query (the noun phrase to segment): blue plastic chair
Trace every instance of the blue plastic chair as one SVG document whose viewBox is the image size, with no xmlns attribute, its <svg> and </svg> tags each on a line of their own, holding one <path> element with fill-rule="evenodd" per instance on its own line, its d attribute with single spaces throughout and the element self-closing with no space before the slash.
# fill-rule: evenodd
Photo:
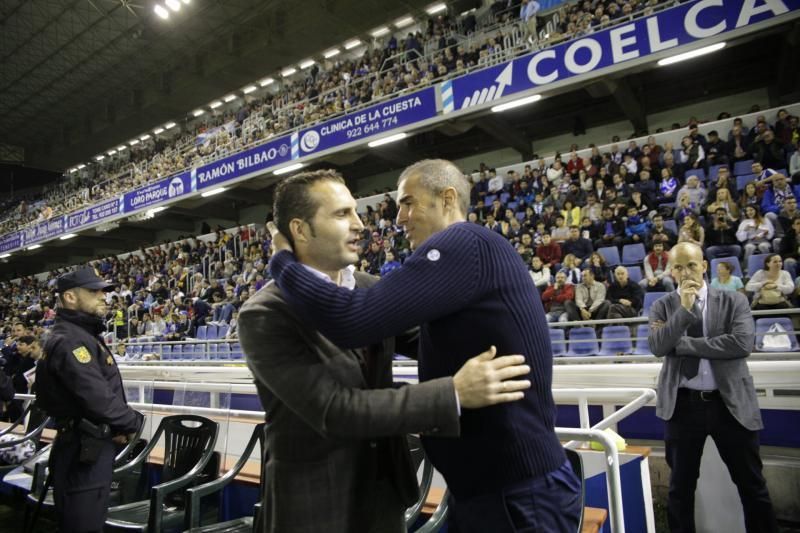
<svg viewBox="0 0 800 533">
<path fill-rule="evenodd" d="M 771 351 L 800 351 L 796 335 L 790 332 L 794 330 L 792 322 L 789 318 L 783 317 L 765 317 L 756 319 L 755 324 L 756 335 L 755 350 L 768 352 Z M 788 349 L 778 348 L 764 347 L 763 343 L 766 334 L 772 325 L 778 323 L 787 333 L 791 345 Z"/>
<path fill-rule="evenodd" d="M 641 316 L 646 317 L 648 316 L 649 310 L 653 302 L 666 295 L 670 293 L 666 292 L 647 292 L 644 296 Z"/>
<path fill-rule="evenodd" d="M 522 222 L 525 218 L 526 217 L 526 213 L 524 212 L 517 212 L 515 215 L 518 221 Z"/>
<path fill-rule="evenodd" d="M 637 266 L 626 266 L 629 274 L 629 282 L 637 283 L 643 279 L 642 267 Z"/>
<path fill-rule="evenodd" d="M 621 354 L 630 354 L 633 350 L 633 345 L 630 339 L 631 333 L 629 326 L 607 326 L 603 327 L 601 345 L 598 355 L 611 356 Z"/>
<path fill-rule="evenodd" d="M 192 359 L 201 360 L 207 359 L 206 349 L 205 348 L 205 344 L 201 343 L 195 343 L 193 346 L 193 352 Z"/>
<path fill-rule="evenodd" d="M 567 348 L 565 330 L 562 328 L 549 328 L 550 339 L 552 348 L 552 353 L 554 357 L 559 357 L 567 355 Z"/>
<path fill-rule="evenodd" d="M 205 340 L 207 337 L 207 331 L 208 327 L 206 325 L 202 325 L 197 327 L 196 336 L 197 339 Z"/>
<path fill-rule="evenodd" d="M 209 324 L 205 327 L 207 328 L 206 335 L 202 338 L 209 340 L 217 339 L 218 337 L 218 326 L 214 324 Z"/>
<path fill-rule="evenodd" d="M 244 356 L 241 348 L 240 343 L 234 343 L 231 348 L 231 359 L 242 359 Z"/>
<path fill-rule="evenodd" d="M 222 360 L 226 360 L 231 358 L 231 343 L 226 342 L 220 344 L 218 348 L 218 358 Z"/>
<path fill-rule="evenodd" d="M 769 254 L 754 254 L 749 257 L 747 267 L 747 277 L 750 278 L 759 270 L 764 268 L 765 259 Z"/>
<path fill-rule="evenodd" d="M 216 343 L 210 343 L 206 346 L 208 346 L 208 359 L 211 360 L 217 360 L 218 358 L 218 344 Z"/>
<path fill-rule="evenodd" d="M 719 169 L 723 167 L 727 167 L 727 165 L 721 164 L 719 165 L 714 165 L 709 168 L 709 180 L 715 181 L 718 177 L 719 171 Z"/>
<path fill-rule="evenodd" d="M 705 182 L 707 179 L 707 177 L 704 169 L 700 168 L 695 169 L 690 169 L 685 172 L 685 179 L 693 175 L 697 176 L 701 182 Z"/>
<path fill-rule="evenodd" d="M 519 204 L 518 202 L 514 201 L 510 201 L 506 204 L 506 208 L 510 209 L 515 210 L 518 208 Z"/>
<path fill-rule="evenodd" d="M 219 325 L 217 328 L 216 337 L 214 338 L 219 339 L 224 339 L 229 330 L 229 326 L 227 325 Z"/>
<path fill-rule="evenodd" d="M 161 345 L 161 360 L 168 360 L 172 359 L 172 346 L 170 345 Z"/>
<path fill-rule="evenodd" d="M 177 344 L 173 346 L 172 351 L 172 359 L 179 360 L 184 358 L 183 354 L 184 350 L 184 345 L 180 344 Z"/>
<path fill-rule="evenodd" d="M 506 204 L 507 204 L 511 197 L 510 193 L 506 192 L 502 192 L 499 196 L 501 204 L 505 205 Z"/>
<path fill-rule="evenodd" d="M 670 230 L 673 234 L 677 235 L 678 233 L 678 227 L 676 221 L 673 219 L 666 219 L 668 220 L 664 220 L 664 226 L 665 228 Z"/>
<path fill-rule="evenodd" d="M 578 327 L 570 330 L 569 335 L 569 349 L 565 356 L 589 356 L 596 355 L 599 351 L 599 347 L 595 330 L 593 327 Z"/>
<path fill-rule="evenodd" d="M 734 174 L 736 177 L 748 174 L 752 174 L 752 168 L 753 160 L 746 160 L 740 161 L 735 163 L 733 169 Z"/>
<path fill-rule="evenodd" d="M 492 204 L 495 199 L 497 199 L 497 195 L 486 195 L 484 198 L 484 205 L 489 206 Z"/>
<path fill-rule="evenodd" d="M 623 246 L 622 253 L 622 264 L 627 266 L 640 265 L 646 256 L 646 250 L 644 244 L 640 243 L 635 243 L 633 244 L 628 244 Z"/>
<path fill-rule="evenodd" d="M 757 176 L 754 174 L 747 174 L 741 175 L 736 177 L 737 191 L 743 191 L 747 183 L 751 182 L 755 180 Z"/>
<path fill-rule="evenodd" d="M 609 247 L 604 247 L 598 248 L 597 252 L 604 257 L 606 262 L 607 266 L 612 267 L 621 264 L 621 261 L 619 253 L 619 249 L 615 246 L 611 246 Z"/>
<path fill-rule="evenodd" d="M 649 335 L 649 324 L 640 324 L 637 326 L 636 337 L 637 337 L 631 354 L 636 355 L 653 355 L 649 345 L 648 337 Z"/>
<path fill-rule="evenodd" d="M 734 256 L 728 257 L 723 257 L 712 259 L 710 263 L 709 272 L 709 276 L 713 279 L 717 274 L 717 265 L 722 262 L 728 262 L 732 267 L 732 275 L 735 275 L 741 278 L 744 277 L 741 267 L 741 265 L 738 258 Z"/>
</svg>

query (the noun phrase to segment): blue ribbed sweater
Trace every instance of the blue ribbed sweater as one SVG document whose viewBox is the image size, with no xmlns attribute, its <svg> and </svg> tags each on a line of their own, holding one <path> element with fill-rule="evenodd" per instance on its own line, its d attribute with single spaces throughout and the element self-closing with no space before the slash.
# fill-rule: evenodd
<svg viewBox="0 0 800 533">
<path fill-rule="evenodd" d="M 544 311 L 535 287 L 520 256 L 504 237 L 481 226 L 465 222 L 455 224 L 429 238 L 390 276 L 368 289 L 347 290 L 315 276 L 299 264 L 290 252 L 275 254 L 270 264 L 271 273 L 290 305 L 305 319 L 334 343 L 344 348 L 360 347 L 403 332 L 420 324 L 419 377 L 421 381 L 454 375 L 469 358 L 495 344 L 499 354 L 524 354 L 531 369 L 532 387 L 521 401 L 474 410 L 464 409 L 461 416 L 461 437 L 456 439 L 424 437 L 424 446 L 434 465 L 444 476 L 454 496 L 461 499 L 496 491 L 505 485 L 547 473 L 559 467 L 566 458 L 553 429 L 555 410 L 552 394 L 552 353 Z"/>
</svg>

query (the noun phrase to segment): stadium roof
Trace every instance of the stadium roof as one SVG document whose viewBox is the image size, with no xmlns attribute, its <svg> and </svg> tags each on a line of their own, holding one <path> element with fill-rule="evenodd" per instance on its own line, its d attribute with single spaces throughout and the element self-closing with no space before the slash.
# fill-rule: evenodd
<svg viewBox="0 0 800 533">
<path fill-rule="evenodd" d="M 305 58 L 408 13 L 420 13 L 432 0 L 405 0 L 398 2 L 375 0 L 190 0 L 167 20 L 161 20 L 154 12 L 154 0 L 4 0 L 0 5 L 0 146 L 25 148 L 25 164 L 57 171 L 123 142 L 162 123 L 184 116 L 193 108 Z"/>
</svg>

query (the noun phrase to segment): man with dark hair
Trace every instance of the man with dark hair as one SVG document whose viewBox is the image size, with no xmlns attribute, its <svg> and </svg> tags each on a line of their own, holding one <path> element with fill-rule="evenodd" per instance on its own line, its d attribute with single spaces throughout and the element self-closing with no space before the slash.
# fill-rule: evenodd
<svg viewBox="0 0 800 533">
<path fill-rule="evenodd" d="M 100 335 L 105 329 L 103 320 L 106 311 L 105 290 L 113 286 L 100 278 L 92 268 L 85 267 L 58 277 L 57 285 L 60 306 L 57 310 L 55 324 L 45 343 L 44 351 L 46 355 L 36 366 L 36 404 L 54 419 L 58 432 L 50 457 L 50 466 L 53 479 L 55 509 L 60 532 L 102 531 L 107 513 L 116 444 L 125 444 L 142 424 L 142 416 L 127 405 L 120 375 L 112 354 Z"/>
<path fill-rule="evenodd" d="M 336 533 L 405 533 L 404 512 L 417 499 L 418 488 L 403 434 L 413 432 L 457 436 L 460 430 L 459 411 L 520 399 L 529 382 L 507 380 L 530 371 L 518 355 L 493 359 L 493 349 L 465 362 L 453 377 L 443 377 L 417 385 L 392 388 L 392 355 L 397 351 L 408 354 L 413 347 L 403 336 L 397 340 L 404 345 L 395 350 L 395 339 L 379 337 L 346 350 L 334 345 L 330 335 L 323 336 L 291 310 L 277 286 L 271 282 L 243 305 L 238 320 L 239 336 L 269 423 L 266 427 L 267 447 L 270 451 L 265 473 L 268 487 L 264 490 L 265 531 L 294 531 Z M 356 204 L 339 175 L 328 170 L 291 176 L 277 187 L 274 203 L 275 222 L 289 232 L 301 268 L 316 278 L 349 291 L 374 284 L 377 279 L 351 269 L 358 256 L 357 239 L 364 226 L 355 210 Z M 398 276 L 403 266 L 385 279 Z"/>
<path fill-rule="evenodd" d="M 730 224 L 727 210 L 723 207 L 718 207 L 713 214 L 713 218 L 707 226 L 705 230 L 706 258 L 710 261 L 718 257 L 728 257 L 733 256 L 737 258 L 741 256 L 741 247 L 736 236 L 737 227 Z"/>
<path fill-rule="evenodd" d="M 443 474 L 451 494 L 451 521 L 460 533 L 520 530 L 564 532 L 577 530 L 580 512 L 579 484 L 554 431 L 554 404 L 552 396 L 552 353 L 544 311 L 531 278 L 515 250 L 505 238 L 482 227 L 465 222 L 470 189 L 460 170 L 448 160 L 423 160 L 408 167 L 398 178 L 398 224 L 405 226 L 413 252 L 400 269 L 368 289 L 347 290 L 317 277 L 296 261 L 287 242 L 276 231 L 273 242 L 277 249 L 269 268 L 292 309 L 317 326 L 322 333 L 341 346 L 356 347 L 421 324 L 419 374 L 422 384 L 452 375 L 467 359 L 474 347 L 496 343 L 501 352 L 523 353 L 532 370 L 529 377 L 535 383 L 525 394 L 524 399 L 482 410 L 463 410 L 461 439 L 446 439 L 430 435 L 423 436 L 423 444 L 435 467 Z"/>
<path fill-rule="evenodd" d="M 561 245 L 561 249 L 564 256 L 568 254 L 573 254 L 582 262 L 589 258 L 594 250 L 590 239 L 582 237 L 580 231 L 580 226 L 574 225 L 569 228 L 569 238 Z"/>
</svg>

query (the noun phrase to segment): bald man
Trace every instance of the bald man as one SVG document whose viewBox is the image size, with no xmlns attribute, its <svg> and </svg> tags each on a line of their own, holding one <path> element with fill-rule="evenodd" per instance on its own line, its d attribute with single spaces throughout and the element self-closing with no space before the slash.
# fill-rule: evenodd
<svg viewBox="0 0 800 533">
<path fill-rule="evenodd" d="M 680 243 L 671 249 L 672 272 L 679 289 L 654 302 L 649 312 L 650 329 L 649 342 L 652 353 L 664 359 L 658 382 L 657 416 L 666 421 L 665 442 L 666 460 L 671 469 L 668 503 L 668 519 L 671 532 L 694 532 L 694 497 L 705 440 L 711 436 L 738 489 L 744 510 L 747 532 L 778 532 L 771 501 L 762 472 L 758 432 L 763 426 L 754 386 L 746 362 L 754 344 L 754 324 L 747 298 L 739 292 L 718 290 L 708 287 L 704 279 L 707 265 L 700 247 L 692 243 Z"/>
</svg>

